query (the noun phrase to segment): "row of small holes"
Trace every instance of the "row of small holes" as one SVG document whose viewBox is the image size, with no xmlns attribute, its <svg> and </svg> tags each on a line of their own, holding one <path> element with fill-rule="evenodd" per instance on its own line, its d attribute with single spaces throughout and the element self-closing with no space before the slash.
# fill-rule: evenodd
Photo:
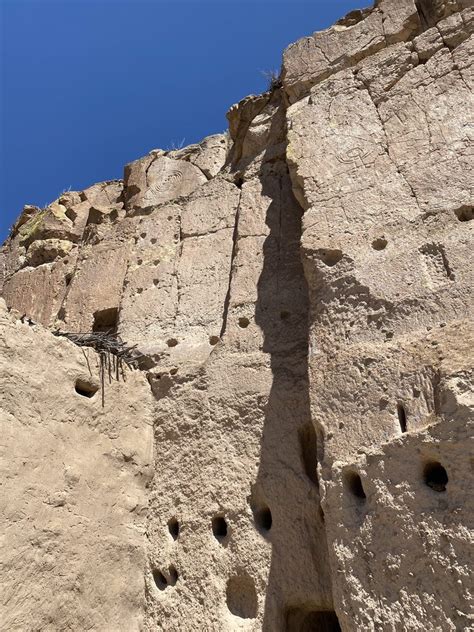
<svg viewBox="0 0 474 632">
<path fill-rule="evenodd" d="M 449 480 L 446 469 L 438 462 L 431 462 L 426 465 L 423 472 L 423 479 L 425 484 L 435 491 L 440 492 L 445 492 Z M 363 501 L 366 499 L 366 494 L 364 490 L 361 478 L 359 474 L 355 472 L 349 472 L 345 478 L 345 484 L 349 491 L 356 497 Z"/>
<path fill-rule="evenodd" d="M 177 339 L 171 338 L 166 341 L 167 346 L 171 348 L 177 346 L 179 343 Z M 214 335 L 209 337 L 209 344 L 213 346 L 217 344 L 218 343 L 220 339 L 219 337 Z"/>
<path fill-rule="evenodd" d="M 254 514 L 255 522 L 259 530 L 266 532 L 270 531 L 272 524 L 272 515 L 270 510 L 268 507 L 264 506 L 255 511 Z M 220 515 L 217 515 L 213 517 L 211 524 L 213 535 L 217 540 L 222 541 L 228 536 L 228 525 L 224 516 Z M 173 517 L 168 522 L 168 530 L 174 541 L 178 539 L 180 531 L 180 526 L 178 520 Z"/>
</svg>

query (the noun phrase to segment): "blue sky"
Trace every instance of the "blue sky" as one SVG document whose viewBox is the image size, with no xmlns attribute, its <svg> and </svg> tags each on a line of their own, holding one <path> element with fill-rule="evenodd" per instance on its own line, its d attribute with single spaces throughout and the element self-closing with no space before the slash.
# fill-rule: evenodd
<svg viewBox="0 0 474 632">
<path fill-rule="evenodd" d="M 227 126 L 225 114 L 230 106 L 248 94 L 262 92 L 267 86 L 261 72 L 279 68 L 284 47 L 298 38 L 327 27 L 350 10 L 371 3 L 355 0 L 0 0 L 1 77 L 0 132 L 0 243 L 6 238 L 8 229 L 26 203 L 44 206 L 66 189 L 79 190 L 99 181 L 122 177 L 125 164 L 145 154 L 151 149 L 195 142 L 207 135 L 223 131 Z"/>
</svg>

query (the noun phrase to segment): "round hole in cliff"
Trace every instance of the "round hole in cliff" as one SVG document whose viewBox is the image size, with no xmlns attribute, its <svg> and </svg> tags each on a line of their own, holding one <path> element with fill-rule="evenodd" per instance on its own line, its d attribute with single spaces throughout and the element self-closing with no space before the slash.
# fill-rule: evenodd
<svg viewBox="0 0 474 632">
<path fill-rule="evenodd" d="M 137 288 L 137 294 L 139 294 L 143 293 L 143 288 Z"/>
<path fill-rule="evenodd" d="M 214 335 L 209 337 L 209 344 L 213 346 L 217 344 L 218 343 L 220 339 L 219 336 Z"/>
<path fill-rule="evenodd" d="M 153 261 L 153 265 L 156 266 L 158 266 L 160 262 L 160 261 L 161 260 L 157 259 Z"/>
<path fill-rule="evenodd" d="M 321 251 L 321 259 L 325 265 L 331 267 L 335 265 L 342 259 L 343 255 L 342 251 L 337 249 L 333 249 L 331 250 L 325 250 Z"/>
<path fill-rule="evenodd" d="M 404 407 L 402 404 L 398 404 L 397 407 L 397 411 L 398 419 L 400 427 L 402 433 L 405 433 L 407 430 L 407 421 L 406 412 Z"/>
<path fill-rule="evenodd" d="M 371 245 L 374 250 L 379 251 L 384 250 L 386 247 L 388 242 L 387 241 L 384 237 L 380 237 L 373 240 Z"/>
<path fill-rule="evenodd" d="M 173 539 L 173 540 L 177 540 L 180 530 L 180 526 L 178 520 L 174 517 L 168 521 L 168 528 L 169 532 Z"/>
<path fill-rule="evenodd" d="M 431 488 L 435 491 L 440 492 L 446 491 L 446 487 L 448 483 L 448 477 L 446 469 L 438 462 L 428 462 L 425 466 L 423 474 L 425 484 Z"/>
<path fill-rule="evenodd" d="M 249 326 L 250 322 L 248 318 L 246 317 L 241 317 L 238 319 L 238 323 L 239 327 L 243 328 L 247 328 Z"/>
<path fill-rule="evenodd" d="M 146 236 L 146 232 L 142 232 L 141 234 L 140 232 L 140 236 L 143 240 Z"/>
<path fill-rule="evenodd" d="M 289 311 L 285 310 L 282 310 L 280 313 L 280 319 L 283 320 L 287 320 L 290 316 L 291 315 Z"/>
<path fill-rule="evenodd" d="M 80 378 L 78 378 L 75 383 L 75 389 L 76 393 L 84 397 L 92 398 L 99 389 L 99 386 L 90 381 L 85 380 Z"/>
<path fill-rule="evenodd" d="M 169 586 L 174 586 L 178 579 L 178 574 L 176 568 L 172 565 L 170 565 L 167 573 L 166 574 L 159 570 L 155 568 L 152 572 L 153 578 L 158 589 L 163 591 Z"/>
<path fill-rule="evenodd" d="M 348 472 L 345 476 L 345 484 L 348 490 L 356 497 L 361 500 L 365 500 L 366 496 L 360 475 L 356 472 L 352 471 L 353 472 Z"/>
<path fill-rule="evenodd" d="M 163 573 L 157 569 L 155 569 L 152 571 L 154 582 L 155 580 L 155 585 L 161 590 L 166 590 L 164 589 L 168 586 L 168 582 L 167 579 Z"/>
<path fill-rule="evenodd" d="M 150 240 L 151 244 L 155 244 L 157 242 L 157 238 L 153 238 Z"/>
<path fill-rule="evenodd" d="M 178 345 L 178 340 L 174 338 L 169 338 L 166 343 L 168 347 L 174 347 Z"/>
<path fill-rule="evenodd" d="M 471 206 L 463 206 L 456 210 L 455 209 L 455 214 L 457 218 L 460 222 L 465 222 L 470 221 L 473 219 L 474 215 L 473 207 Z"/>
<path fill-rule="evenodd" d="M 228 533 L 228 525 L 223 515 L 213 516 L 212 523 L 212 531 L 214 536 L 217 540 L 221 541 L 227 537 Z"/>
<path fill-rule="evenodd" d="M 245 619 L 252 619 L 256 617 L 258 608 L 257 596 L 254 583 L 248 575 L 233 576 L 228 580 L 226 590 L 226 598 L 227 606 L 230 612 L 237 617 Z"/>
<path fill-rule="evenodd" d="M 156 287 L 157 285 L 158 287 L 159 281 L 158 279 L 154 279 L 153 282 L 153 283 Z"/>
<path fill-rule="evenodd" d="M 172 367 L 174 368 L 171 368 L 169 372 L 171 376 L 172 375 L 176 375 L 178 371 L 178 368 L 176 367 Z"/>
<path fill-rule="evenodd" d="M 263 532 L 269 532 L 272 526 L 272 514 L 270 508 L 265 505 L 255 509 L 254 513 L 254 517 L 255 523 L 258 529 Z"/>
<path fill-rule="evenodd" d="M 137 261 L 137 265 L 141 265 L 143 264 L 143 260 L 142 259 L 138 259 Z"/>
</svg>

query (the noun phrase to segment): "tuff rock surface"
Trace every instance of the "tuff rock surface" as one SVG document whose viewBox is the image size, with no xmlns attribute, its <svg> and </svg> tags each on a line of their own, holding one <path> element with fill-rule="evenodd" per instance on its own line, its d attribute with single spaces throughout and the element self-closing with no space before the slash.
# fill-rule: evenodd
<svg viewBox="0 0 474 632">
<path fill-rule="evenodd" d="M 67 192 L 45 209 L 26 205 L 0 252 L 0 419 L 2 427 L 2 475 L 1 630 L 328 631 L 453 631 L 474 629 L 472 566 L 472 331 L 472 36 L 474 13 L 471 0 L 378 0 L 373 8 L 352 12 L 331 28 L 300 40 L 284 51 L 281 77 L 266 94 L 248 97 L 228 111 L 229 133 L 208 137 L 199 144 L 168 152 L 157 150 L 125 167 L 124 180 L 99 183 L 82 192 Z M 105 375 L 100 355 L 53 334 L 56 329 L 68 332 L 114 332 L 143 355 L 137 369 Z"/>
</svg>

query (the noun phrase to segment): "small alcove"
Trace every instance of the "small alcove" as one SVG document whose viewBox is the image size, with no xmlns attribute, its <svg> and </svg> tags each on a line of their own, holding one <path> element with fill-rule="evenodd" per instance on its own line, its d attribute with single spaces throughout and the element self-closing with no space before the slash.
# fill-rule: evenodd
<svg viewBox="0 0 474 632">
<path fill-rule="evenodd" d="M 362 502 L 366 500 L 366 494 L 363 487 L 362 480 L 359 474 L 354 471 L 350 471 L 345 474 L 344 481 L 347 490 L 355 497 Z"/>
<path fill-rule="evenodd" d="M 212 531 L 214 536 L 218 541 L 222 542 L 227 537 L 228 533 L 228 527 L 226 519 L 223 515 L 218 515 L 213 517 L 212 522 Z"/>
<path fill-rule="evenodd" d="M 426 464 L 423 471 L 423 476 L 425 484 L 436 492 L 445 492 L 449 479 L 446 469 L 438 462 L 433 461 Z"/>
<path fill-rule="evenodd" d="M 96 394 L 99 389 L 99 386 L 93 382 L 82 378 L 78 378 L 75 383 L 75 392 L 79 395 L 83 397 L 92 398 Z"/>
</svg>

